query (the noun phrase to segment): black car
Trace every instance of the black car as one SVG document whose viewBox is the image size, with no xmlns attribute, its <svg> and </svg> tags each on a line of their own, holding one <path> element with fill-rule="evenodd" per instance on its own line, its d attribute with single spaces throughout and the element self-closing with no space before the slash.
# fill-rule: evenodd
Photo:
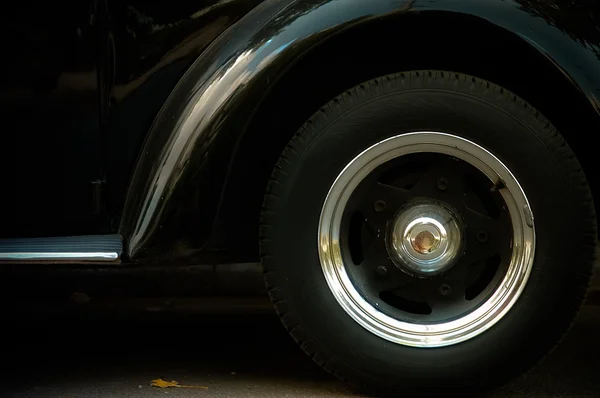
<svg viewBox="0 0 600 398">
<path fill-rule="evenodd" d="M 596 197 L 600 188 L 596 135 L 600 130 L 600 14 L 595 0 L 206 0 L 179 2 L 132 0 L 89 0 L 50 2 L 24 0 L 6 5 L 0 18 L 2 51 L 0 173 L 2 179 L 0 261 L 11 270 L 43 264 L 71 269 L 194 266 L 262 262 L 269 295 L 282 322 L 304 351 L 326 370 L 353 385 L 380 394 L 422 394 L 482 391 L 499 385 L 531 368 L 561 340 L 582 304 L 591 279 L 597 235 Z"/>
</svg>

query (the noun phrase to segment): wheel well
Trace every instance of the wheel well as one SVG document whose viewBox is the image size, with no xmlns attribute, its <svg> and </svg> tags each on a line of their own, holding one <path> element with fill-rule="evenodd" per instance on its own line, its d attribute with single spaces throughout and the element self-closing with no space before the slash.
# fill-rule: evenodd
<svg viewBox="0 0 600 398">
<path fill-rule="evenodd" d="M 263 195 L 270 175 L 283 148 L 301 125 L 324 104 L 345 90 L 376 77 L 397 72 L 421 69 L 434 69 L 458 72 L 483 78 L 506 88 L 528 101 L 550 120 L 565 137 L 577 155 L 588 175 L 593 191 L 598 186 L 597 177 L 593 173 L 593 154 L 586 134 L 579 132 L 585 129 L 599 130 L 600 121 L 585 97 L 552 62 L 519 37 L 486 21 L 465 15 L 445 12 L 428 12 L 402 15 L 391 19 L 374 21 L 348 30 L 318 45 L 275 81 L 250 122 L 234 159 L 217 217 L 215 229 L 208 246 L 213 249 L 233 250 L 246 261 L 258 260 L 258 225 Z"/>
</svg>

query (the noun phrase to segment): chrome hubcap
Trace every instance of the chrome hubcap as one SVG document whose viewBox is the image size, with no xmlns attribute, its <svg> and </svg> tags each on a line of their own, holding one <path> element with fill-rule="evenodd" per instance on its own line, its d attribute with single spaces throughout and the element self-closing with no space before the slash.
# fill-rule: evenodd
<svg viewBox="0 0 600 398">
<path fill-rule="evenodd" d="M 499 321 L 518 300 L 526 285 L 533 266 L 536 239 L 533 214 L 524 191 L 513 174 L 496 156 L 477 144 L 459 136 L 437 132 L 413 132 L 392 137 L 375 144 L 358 155 L 343 169 L 334 182 L 324 202 L 319 223 L 318 247 L 321 266 L 330 291 L 346 313 L 369 332 L 394 343 L 416 347 L 438 347 L 457 344 L 483 333 Z"/>
<path fill-rule="evenodd" d="M 451 211 L 439 204 L 428 203 L 414 205 L 403 211 L 397 216 L 392 228 L 391 239 L 392 255 L 397 265 L 412 273 L 424 275 L 432 275 L 443 271 L 452 266 L 460 251 L 462 244 L 462 235 L 458 221 Z"/>
</svg>

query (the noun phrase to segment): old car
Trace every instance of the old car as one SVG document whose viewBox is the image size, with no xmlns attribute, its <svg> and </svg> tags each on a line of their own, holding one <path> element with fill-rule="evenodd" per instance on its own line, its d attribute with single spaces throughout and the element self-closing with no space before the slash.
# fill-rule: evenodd
<svg viewBox="0 0 600 398">
<path fill-rule="evenodd" d="M 597 220 L 594 199 L 600 188 L 596 135 L 600 129 L 600 33 L 596 1 L 576 0 L 202 0 L 182 2 L 92 0 L 53 2 L 22 0 L 2 12 L 1 153 L 0 262 L 14 270 L 33 266 L 118 269 L 149 266 L 163 267 L 262 262 L 268 292 L 279 317 L 296 342 L 319 365 L 342 380 L 377 394 L 423 394 L 485 391 L 505 383 L 539 362 L 565 335 L 584 300 L 593 271 Z"/>
</svg>

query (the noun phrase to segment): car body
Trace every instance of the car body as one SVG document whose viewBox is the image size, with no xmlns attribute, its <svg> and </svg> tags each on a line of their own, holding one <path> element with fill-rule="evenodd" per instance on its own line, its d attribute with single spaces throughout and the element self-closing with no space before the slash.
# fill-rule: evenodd
<svg viewBox="0 0 600 398">
<path fill-rule="evenodd" d="M 311 115 L 337 94 L 373 78 L 401 71 L 437 69 L 469 74 L 496 83 L 528 101 L 560 131 L 576 155 L 596 196 L 600 185 L 593 137 L 600 126 L 600 9 L 594 1 L 538 0 L 201 0 L 186 3 L 100 0 L 48 3 L 25 0 L 3 13 L 3 80 L 0 86 L 2 121 L 0 168 L 4 181 L 1 211 L 0 261 L 11 264 L 52 263 L 113 268 L 152 265 L 164 267 L 259 262 L 259 226 L 265 191 L 276 162 L 293 135 Z"/>
</svg>

